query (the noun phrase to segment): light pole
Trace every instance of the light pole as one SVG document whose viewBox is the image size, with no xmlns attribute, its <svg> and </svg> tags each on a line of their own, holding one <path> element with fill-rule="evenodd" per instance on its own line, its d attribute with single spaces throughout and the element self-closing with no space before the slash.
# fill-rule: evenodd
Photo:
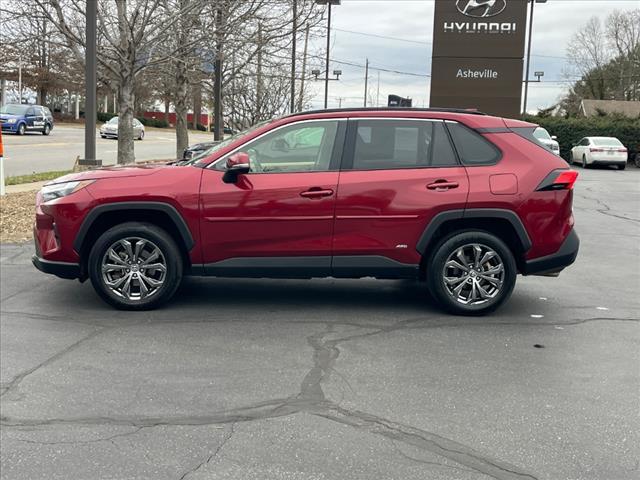
<svg viewBox="0 0 640 480">
<path fill-rule="evenodd" d="M 531 8 L 529 22 L 528 46 L 527 49 L 527 60 L 525 80 L 524 104 L 523 109 L 523 115 L 525 115 L 527 111 L 529 81 L 530 64 L 533 29 L 534 7 L 535 3 L 546 3 L 548 0 L 527 0 L 531 2 Z"/>
<path fill-rule="evenodd" d="M 297 31 L 297 0 L 292 0 L 293 4 L 292 6 L 293 8 L 292 39 L 292 49 L 291 72 L 291 90 L 290 109 L 290 113 L 295 113 L 295 84 L 296 62 Z"/>
<path fill-rule="evenodd" d="M 325 75 L 325 89 L 324 104 L 324 108 L 327 109 L 328 103 L 329 77 L 330 48 L 331 29 L 331 25 L 332 5 L 340 5 L 342 0 L 316 0 L 316 3 L 322 5 L 328 5 L 328 16 L 327 37 L 326 52 Z"/>
<path fill-rule="evenodd" d="M 97 83 L 96 56 L 97 36 L 96 32 L 97 28 L 97 1 L 86 0 L 86 43 L 85 66 L 85 155 L 80 164 L 89 165 L 94 165 L 99 164 L 96 158 L 96 132 L 97 110 L 97 98 L 96 93 Z M 78 110 L 78 100 L 76 100 L 76 113 Z"/>
</svg>

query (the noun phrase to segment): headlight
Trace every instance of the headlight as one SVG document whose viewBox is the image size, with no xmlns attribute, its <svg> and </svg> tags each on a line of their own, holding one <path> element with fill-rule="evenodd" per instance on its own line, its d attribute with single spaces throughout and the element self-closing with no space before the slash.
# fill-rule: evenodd
<svg viewBox="0 0 640 480">
<path fill-rule="evenodd" d="M 10 124 L 15 124 L 17 120 L 18 119 L 12 118 L 8 118 L 6 122 Z"/>
<path fill-rule="evenodd" d="M 42 201 L 45 202 L 64 197 L 82 189 L 94 182 L 94 180 L 87 180 L 83 181 L 75 181 L 45 186 L 41 189 Z"/>
</svg>

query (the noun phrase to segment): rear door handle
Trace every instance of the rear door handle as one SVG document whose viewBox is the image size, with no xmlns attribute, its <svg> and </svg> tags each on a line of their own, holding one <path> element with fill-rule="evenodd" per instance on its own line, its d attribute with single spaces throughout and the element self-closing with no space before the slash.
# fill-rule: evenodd
<svg viewBox="0 0 640 480">
<path fill-rule="evenodd" d="M 331 197 L 334 193 L 334 191 L 330 189 L 322 189 L 318 187 L 315 187 L 311 189 L 300 193 L 301 197 L 313 199 L 318 198 Z"/>
<path fill-rule="evenodd" d="M 438 180 L 433 183 L 427 185 L 427 189 L 432 190 L 441 191 L 445 191 L 450 189 L 454 189 L 459 187 L 459 182 L 451 182 L 444 180 Z"/>
</svg>

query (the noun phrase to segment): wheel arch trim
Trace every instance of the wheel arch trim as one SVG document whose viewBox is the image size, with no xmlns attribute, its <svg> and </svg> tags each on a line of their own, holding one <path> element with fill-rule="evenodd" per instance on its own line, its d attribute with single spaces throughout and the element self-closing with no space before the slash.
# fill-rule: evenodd
<svg viewBox="0 0 640 480">
<path fill-rule="evenodd" d="M 95 221 L 103 214 L 116 211 L 127 210 L 139 210 L 158 211 L 167 214 L 175 226 L 187 250 L 191 251 L 195 244 L 192 234 L 185 220 L 175 207 L 167 203 L 159 202 L 118 202 L 114 203 L 103 204 L 95 207 L 89 212 L 83 221 L 73 243 L 73 247 L 76 252 L 80 253 L 86 237 Z"/>
<path fill-rule="evenodd" d="M 440 227 L 449 221 L 467 219 L 500 219 L 508 221 L 514 229 L 525 253 L 533 246 L 531 240 L 521 220 L 515 212 L 509 210 L 485 208 L 477 208 L 479 209 L 454 210 L 442 212 L 436 215 L 427 226 L 421 236 L 416 246 L 416 250 L 422 255 L 426 254 L 427 247 Z"/>
</svg>

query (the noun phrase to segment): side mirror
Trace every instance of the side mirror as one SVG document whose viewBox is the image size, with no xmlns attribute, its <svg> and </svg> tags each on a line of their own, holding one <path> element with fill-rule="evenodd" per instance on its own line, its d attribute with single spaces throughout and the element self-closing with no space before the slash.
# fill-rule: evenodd
<svg viewBox="0 0 640 480">
<path fill-rule="evenodd" d="M 223 181 L 226 183 L 236 183 L 239 175 L 249 173 L 250 169 L 250 158 L 248 154 L 244 152 L 239 152 L 228 158 L 226 162 L 226 171 L 223 177 Z"/>
<path fill-rule="evenodd" d="M 558 137 L 554 135 L 555 136 L 551 136 L 551 139 L 555 141 L 557 141 Z"/>
</svg>

